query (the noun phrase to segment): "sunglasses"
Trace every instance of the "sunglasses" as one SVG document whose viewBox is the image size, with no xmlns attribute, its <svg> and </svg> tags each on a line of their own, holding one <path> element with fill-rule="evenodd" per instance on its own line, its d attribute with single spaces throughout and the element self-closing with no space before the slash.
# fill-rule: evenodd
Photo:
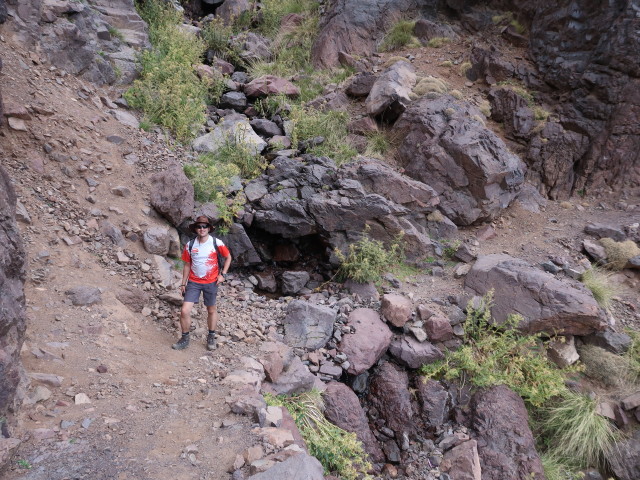
<svg viewBox="0 0 640 480">
<path fill-rule="evenodd" d="M 205 224 L 199 224 L 194 227 L 197 229 L 203 229 L 207 228 L 206 229 L 210 228 L 210 226 Z"/>
</svg>

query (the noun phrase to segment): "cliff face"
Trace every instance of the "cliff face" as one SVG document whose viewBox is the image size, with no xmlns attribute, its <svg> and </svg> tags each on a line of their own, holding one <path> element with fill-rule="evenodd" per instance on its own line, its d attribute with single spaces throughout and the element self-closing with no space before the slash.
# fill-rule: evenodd
<svg viewBox="0 0 640 480">
<path fill-rule="evenodd" d="M 19 232 L 15 220 L 16 197 L 8 176 L 4 169 L 0 166 L 0 323 L 0 417 L 4 417 L 9 413 L 14 413 L 20 399 L 16 392 L 22 377 L 22 368 L 19 356 L 23 341 L 26 326 L 25 311 L 24 283 L 25 279 L 25 253 Z"/>
<path fill-rule="evenodd" d="M 587 185 L 600 186 L 605 183 L 614 186 L 640 183 L 640 64 L 636 55 L 640 48 L 640 3 L 636 0 L 617 0 L 604 5 L 596 0 L 560 1 L 544 1 L 537 4 L 530 30 L 530 51 L 544 82 L 553 87 L 553 95 L 559 99 L 560 120 L 566 130 L 576 132 L 589 138 L 589 149 L 573 166 L 576 178 L 572 189 L 577 190 Z"/>
</svg>

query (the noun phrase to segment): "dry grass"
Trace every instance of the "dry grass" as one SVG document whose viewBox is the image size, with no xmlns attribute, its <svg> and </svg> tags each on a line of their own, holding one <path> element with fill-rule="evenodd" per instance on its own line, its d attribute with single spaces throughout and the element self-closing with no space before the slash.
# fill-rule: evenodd
<svg viewBox="0 0 640 480">
<path fill-rule="evenodd" d="M 585 375 L 592 379 L 602 383 L 604 386 L 624 392 L 633 384 L 635 376 L 633 368 L 628 358 L 614 354 L 602 348 L 592 345 L 582 345 L 579 349 L 580 358 L 585 367 Z"/>
<path fill-rule="evenodd" d="M 631 240 L 627 240 L 623 242 L 617 242 L 610 238 L 601 238 L 600 242 L 604 248 L 607 255 L 608 262 L 607 267 L 615 270 L 619 270 L 623 269 L 630 258 L 640 255 L 640 248 Z"/>
<path fill-rule="evenodd" d="M 420 97 L 432 92 L 443 94 L 448 91 L 448 87 L 446 83 L 441 80 L 431 76 L 427 76 L 419 81 L 413 89 L 413 93 Z"/>
<path fill-rule="evenodd" d="M 592 267 L 592 268 L 583 273 L 581 279 L 583 283 L 592 293 L 598 304 L 605 308 L 609 307 L 612 299 L 617 293 L 617 286 L 612 282 L 610 273 L 605 272 L 601 269 L 597 267 Z"/>
</svg>

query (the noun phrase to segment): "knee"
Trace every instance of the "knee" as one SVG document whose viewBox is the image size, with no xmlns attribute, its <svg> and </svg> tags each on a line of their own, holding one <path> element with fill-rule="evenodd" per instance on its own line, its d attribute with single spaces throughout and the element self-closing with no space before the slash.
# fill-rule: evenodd
<svg viewBox="0 0 640 480">
<path fill-rule="evenodd" d="M 214 306 L 211 306 L 207 307 L 209 315 L 210 314 L 217 314 L 217 308 L 214 304 Z"/>
</svg>

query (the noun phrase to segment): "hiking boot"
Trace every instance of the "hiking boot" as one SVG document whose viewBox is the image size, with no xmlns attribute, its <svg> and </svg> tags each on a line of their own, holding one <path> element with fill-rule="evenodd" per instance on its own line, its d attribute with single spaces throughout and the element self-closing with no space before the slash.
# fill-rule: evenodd
<svg viewBox="0 0 640 480">
<path fill-rule="evenodd" d="M 211 350 L 209 351 L 216 349 L 217 345 L 216 339 L 214 334 L 208 334 L 207 339 L 207 350 Z"/>
<path fill-rule="evenodd" d="M 182 350 L 187 348 L 189 344 L 189 336 L 182 336 L 179 341 L 175 343 L 172 345 L 172 349 L 178 350 Z"/>
</svg>

